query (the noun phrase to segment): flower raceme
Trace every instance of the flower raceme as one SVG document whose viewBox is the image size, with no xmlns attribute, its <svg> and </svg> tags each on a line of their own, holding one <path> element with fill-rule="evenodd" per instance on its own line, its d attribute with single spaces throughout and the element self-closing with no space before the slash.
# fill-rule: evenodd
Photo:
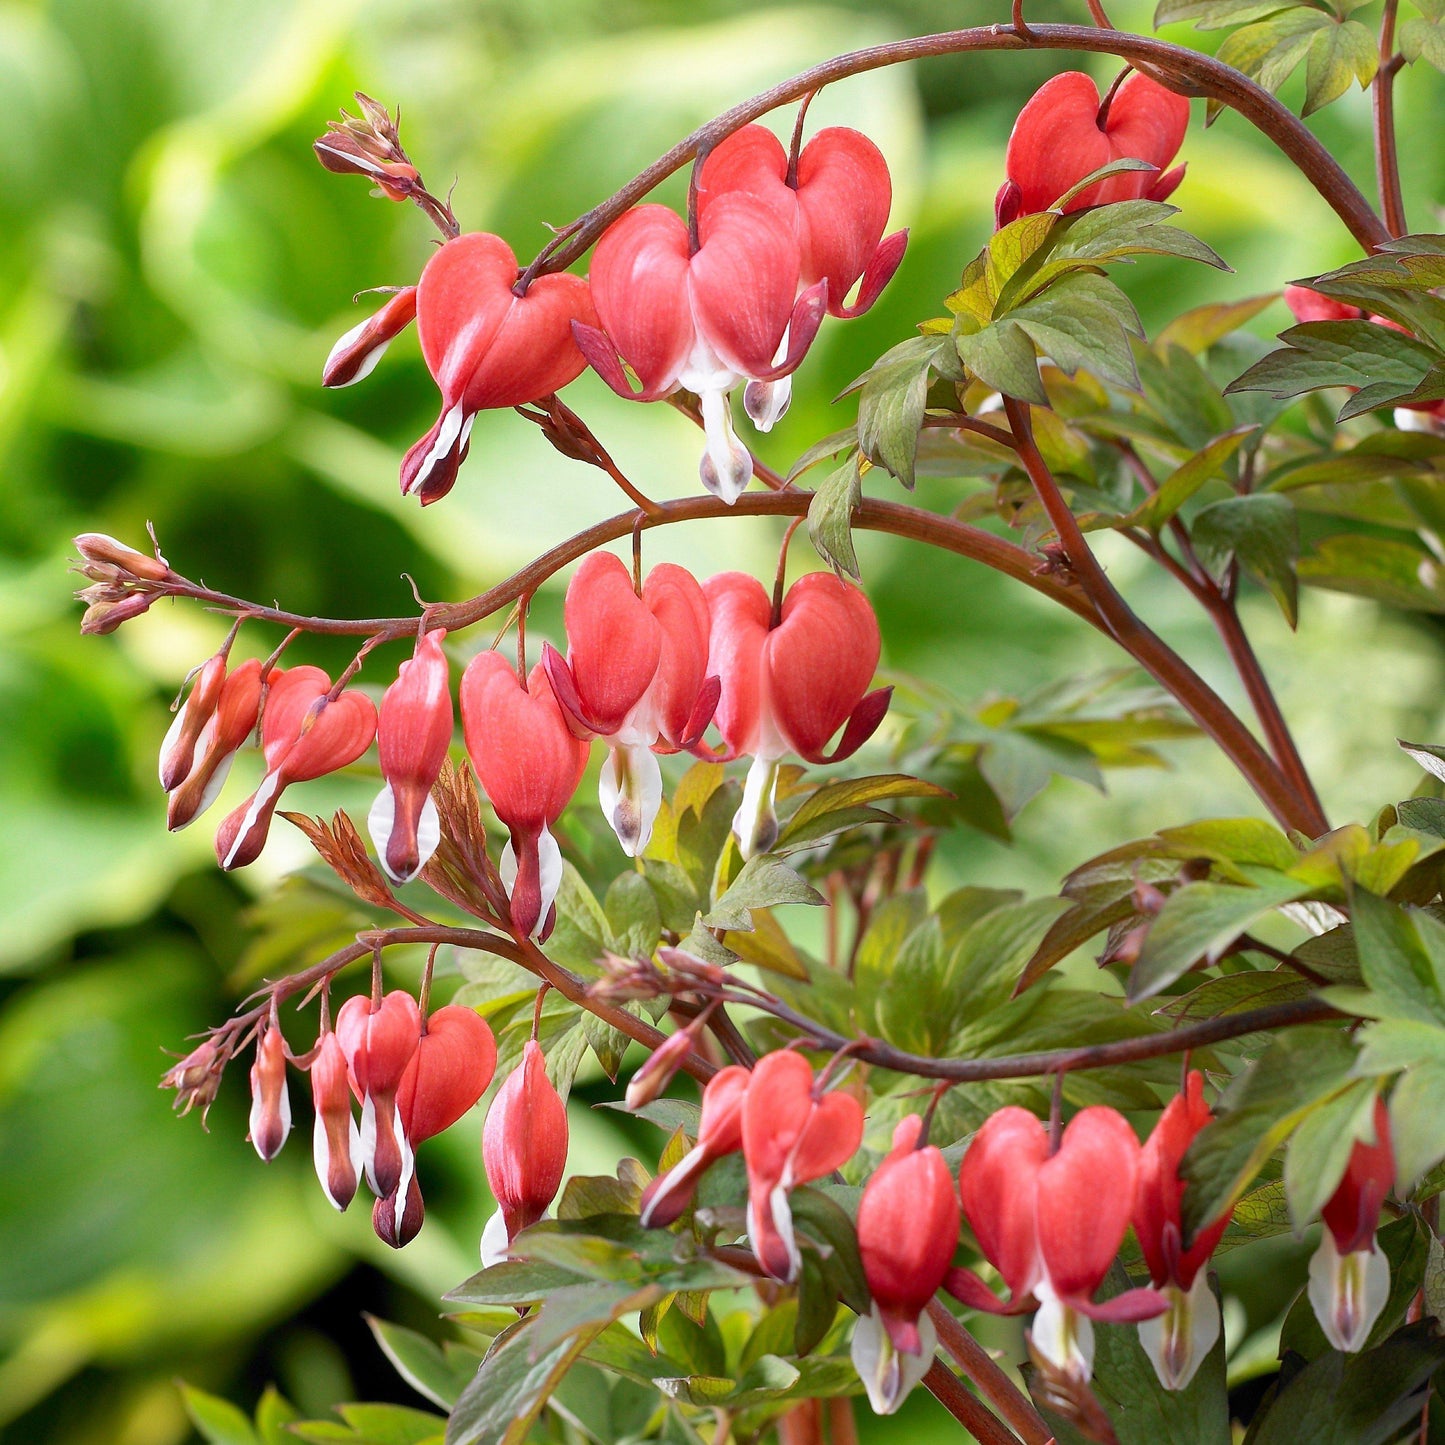
<svg viewBox="0 0 1445 1445">
<path fill-rule="evenodd" d="M 394 881 L 406 883 L 418 873 L 440 843 L 440 820 L 430 792 L 446 759 L 452 736 L 454 719 L 447 660 L 441 646 L 446 634 L 438 628 L 420 636 L 412 659 L 402 663 L 396 680 L 386 691 L 378 714 L 377 743 L 384 785 L 369 813 L 368 826 L 384 870 Z"/>
<path fill-rule="evenodd" d="M 646 1227 L 664 1227 L 671 1224 L 683 1214 L 690 1204 L 702 1174 L 717 1160 L 743 1148 L 742 1122 L 744 1101 L 751 1078 L 750 1070 L 731 1064 L 719 1071 L 704 1088 L 696 1143 L 677 1164 L 655 1177 L 644 1189 L 640 1209 L 641 1223 Z"/>
<path fill-rule="evenodd" d="M 1230 1221 L 1229 1208 L 1199 1232 L 1186 1250 L 1181 1206 L 1186 1185 L 1179 1175 L 1180 1164 L 1195 1136 L 1211 1122 L 1212 1114 L 1203 1098 L 1203 1075 L 1195 1069 L 1188 1074 L 1184 1090 L 1168 1104 L 1142 1148 L 1132 1222 L 1154 1285 L 1169 1301 L 1166 1313 L 1139 1323 L 1140 1340 L 1164 1388 L 1184 1390 L 1220 1335 L 1220 1311 L 1204 1268 Z"/>
<path fill-rule="evenodd" d="M 498 865 L 509 892 L 512 924 L 521 935 L 546 937 L 562 870 L 561 852 L 550 830 L 574 794 L 586 765 L 590 743 L 574 736 L 547 679 L 543 663 L 536 664 L 525 684 L 498 652 L 480 652 L 468 665 L 461 683 L 461 707 L 466 748 L 489 800 L 511 836 Z"/>
<path fill-rule="evenodd" d="M 1321 1241 L 1309 1264 L 1308 1296 L 1321 1328 L 1332 1347 L 1344 1352 L 1356 1352 L 1364 1346 L 1387 1301 L 1390 1288 L 1390 1265 L 1375 1237 L 1383 1202 L 1394 1181 L 1395 1169 L 1387 1107 L 1383 1098 L 1376 1098 L 1371 1139 L 1355 1141 L 1342 1181 L 1322 1210 L 1323 1228 Z"/>
<path fill-rule="evenodd" d="M 253 731 L 259 717 L 262 695 L 262 663 L 252 658 L 227 673 L 225 654 L 220 652 L 203 664 L 190 694 L 181 705 L 163 743 L 160 756 L 160 780 L 168 795 L 167 823 L 172 832 L 187 826 L 214 802 L 229 773 L 233 758 Z"/>
<path fill-rule="evenodd" d="M 711 610 L 711 640 L 708 670 L 720 678 L 721 692 L 715 719 L 725 744 L 724 761 L 746 754 L 754 759 L 733 825 L 744 859 L 771 848 L 778 830 L 773 804 L 779 761 L 791 751 L 814 764 L 850 757 L 875 731 L 887 709 L 892 688 L 868 691 L 880 654 L 880 634 L 872 606 L 860 590 L 828 573 L 810 573 L 793 582 L 776 616 L 761 583 L 746 574 L 731 572 L 710 578 L 703 589 Z M 844 732 L 830 755 L 824 750 L 838 728 Z"/>
<path fill-rule="evenodd" d="M 263 850 L 273 813 L 287 784 L 315 779 L 349 765 L 366 752 L 376 732 L 377 716 L 374 704 L 362 694 L 348 692 L 331 699 L 331 679 L 322 669 L 308 665 L 271 674 L 261 724 L 266 772 L 256 792 L 223 820 L 216 838 L 217 856 L 224 870 L 251 864 Z"/>
<path fill-rule="evenodd" d="M 535 1039 L 525 1044 L 521 1061 L 502 1086 L 489 1109 L 483 1132 L 482 1149 L 486 1176 L 499 1207 L 486 1226 L 481 1240 L 482 1264 L 489 1266 L 504 1260 L 517 1233 L 542 1219 L 562 1183 L 568 1145 L 566 1106 L 547 1076 L 543 1053 Z"/>
<path fill-rule="evenodd" d="M 401 491 L 428 504 L 447 494 L 467 453 L 471 429 L 478 411 L 517 406 L 551 395 L 578 376 L 586 364 L 573 339 L 571 323 L 596 324 L 586 280 L 566 273 L 538 277 L 521 297 L 512 290 L 520 275 L 514 253 L 501 237 L 476 231 L 450 239 L 431 257 L 414 291 L 400 290 L 372 317 L 340 338 L 322 373 L 325 386 L 344 386 L 367 375 L 387 345 L 415 316 L 424 358 L 443 395 L 439 421 L 407 452 L 401 467 Z"/>
<path fill-rule="evenodd" d="M 655 400 L 682 386 L 700 397 L 706 441 L 699 471 L 706 489 L 731 504 L 752 479 L 752 459 L 733 431 L 728 395 L 741 379 L 768 383 L 791 373 L 802 360 L 826 311 L 827 285 L 823 280 L 797 294 L 802 257 L 791 213 L 774 199 L 738 191 L 716 197 L 698 224 L 698 245 L 693 248 L 687 224 L 674 212 L 656 203 L 637 206 L 609 228 L 596 246 L 589 277 L 600 327 L 574 324 L 577 345 L 605 382 L 622 396 L 639 401 Z M 626 361 L 643 388 L 634 394 L 621 362 Z"/>
<path fill-rule="evenodd" d="M 1082 1109 L 1063 1132 L 1057 1152 L 1050 1154 L 1048 1132 L 1029 1111 L 1012 1105 L 994 1113 L 973 1138 L 959 1171 L 962 1209 L 986 1258 L 998 1269 L 1011 1295 L 1003 1302 L 970 1270 L 951 1270 L 945 1286 L 969 1307 L 1000 1313 L 1022 1312 L 1037 1305 L 1031 1336 L 1033 1350 L 1055 1368 L 1086 1381 L 1092 1372 L 1093 1320 L 1136 1321 L 1164 1312 L 1166 1300 L 1153 1289 L 1133 1289 L 1100 1304 L 1092 1299 L 1119 1250 L 1132 1214 L 1141 1150 L 1130 1126 L 1114 1109 L 1097 1106 Z"/>
<path fill-rule="evenodd" d="M 566 660 L 548 645 L 542 658 L 555 695 L 578 729 L 602 737 L 610 750 L 598 783 L 601 807 L 628 857 L 645 849 L 661 803 L 663 779 L 654 753 L 696 749 L 718 702 L 719 682 L 707 674 L 710 612 L 701 587 L 687 570 L 666 562 L 650 570 L 639 595 L 624 564 L 611 553 L 596 552 L 584 561 L 568 586 L 565 607 L 568 652 Z"/>
<path fill-rule="evenodd" d="M 860 1318 L 853 1334 L 852 1356 L 876 1414 L 891 1414 L 928 1369 L 938 1342 L 934 1326 L 925 1311 L 949 1271 L 959 1235 L 960 1208 L 952 1176 L 938 1148 L 920 1144 L 924 1120 L 914 1114 L 901 1120 L 894 1132 L 892 1150 L 867 1182 L 858 1209 L 857 1232 L 860 1255 L 873 1304 L 870 1314 Z"/>
<path fill-rule="evenodd" d="M 752 1071 L 742 1107 L 742 1142 L 749 1183 L 748 1232 L 758 1262 L 769 1276 L 783 1283 L 797 1279 L 801 1259 L 794 1231 L 789 1196 L 791 1189 L 829 1174 L 853 1156 L 862 1140 L 863 1110 L 856 1097 L 840 1091 L 821 1092 L 810 1065 L 798 1053 L 786 1049 L 765 1055 Z"/>
<path fill-rule="evenodd" d="M 1006 180 L 996 199 L 997 223 L 1002 227 L 1019 216 L 1048 210 L 1081 180 L 1112 161 L 1128 158 L 1147 162 L 1155 170 L 1124 172 L 1092 185 L 1064 205 L 1065 212 L 1127 199 L 1166 200 L 1183 178 L 1184 166 L 1165 171 L 1182 144 L 1189 119 L 1189 101 L 1141 73 L 1131 73 L 1102 103 L 1094 79 L 1080 72 L 1065 72 L 1047 81 L 1024 106 L 1013 127 L 1006 154 Z"/>
</svg>

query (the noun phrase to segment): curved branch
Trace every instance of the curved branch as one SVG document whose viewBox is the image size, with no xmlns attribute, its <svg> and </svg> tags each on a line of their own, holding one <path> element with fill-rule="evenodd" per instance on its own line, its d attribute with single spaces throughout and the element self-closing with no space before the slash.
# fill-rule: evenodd
<svg viewBox="0 0 1445 1445">
<path fill-rule="evenodd" d="M 1029 27 L 1025 35 L 1008 26 L 975 27 L 882 44 L 852 52 L 820 64 L 735 107 L 693 132 L 612 196 L 580 217 L 538 255 L 518 283 L 522 288 L 539 274 L 565 269 L 583 256 L 612 221 L 696 156 L 746 124 L 827 84 L 901 62 L 969 51 L 1057 49 L 1111 54 L 1174 78 L 1185 93 L 1207 96 L 1232 108 L 1263 133 L 1308 178 L 1366 252 L 1390 238 L 1390 232 L 1352 180 L 1297 115 L 1240 72 L 1210 56 L 1158 39 L 1092 26 L 1046 24 Z"/>
</svg>

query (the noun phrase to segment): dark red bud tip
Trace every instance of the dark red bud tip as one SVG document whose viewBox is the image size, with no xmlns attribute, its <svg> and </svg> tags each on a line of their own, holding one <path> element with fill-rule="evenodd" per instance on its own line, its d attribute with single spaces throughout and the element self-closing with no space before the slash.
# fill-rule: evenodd
<svg viewBox="0 0 1445 1445">
<path fill-rule="evenodd" d="M 416 495 L 424 507 L 445 496 L 455 484 L 460 467 L 467 455 L 473 415 L 466 415 L 458 402 L 443 413 L 435 425 L 407 451 L 401 466 L 400 482 L 402 495 Z"/>
<path fill-rule="evenodd" d="M 542 898 L 538 839 L 535 834 L 529 836 L 513 833 L 513 842 L 517 865 L 517 874 L 510 893 L 510 915 L 514 929 L 524 937 L 531 937 L 536 930 L 541 914 Z"/>
<path fill-rule="evenodd" d="M 393 1248 L 399 1249 L 410 1243 L 421 1230 L 425 1215 L 424 1203 L 417 1179 L 413 1174 L 410 1181 L 403 1210 L 398 1214 L 396 1192 L 374 1201 L 372 1216 L 373 1229 L 378 1238 Z"/>
<path fill-rule="evenodd" d="M 590 739 L 596 731 L 589 719 L 578 693 L 574 677 L 566 660 L 550 642 L 543 642 L 542 666 L 555 696 L 563 711 L 570 728 L 576 736 Z"/>
<path fill-rule="evenodd" d="M 702 743 L 703 735 L 713 719 L 721 698 L 721 678 L 713 674 L 704 680 L 685 725 L 685 736 L 677 741 L 682 749 L 692 752 Z"/>
<path fill-rule="evenodd" d="M 73 543 L 85 563 L 130 574 L 135 577 L 151 581 L 164 581 L 170 574 L 170 566 L 163 557 L 141 553 L 108 534 L 86 533 L 73 538 Z M 93 580 L 111 580 L 115 574 L 108 570 L 103 578 L 99 576 Z"/>
<path fill-rule="evenodd" d="M 1157 201 L 1165 201 L 1176 190 L 1184 178 L 1187 168 L 1187 164 L 1181 164 L 1166 173 L 1157 180 L 1149 192 L 1149 199 Z"/>
<path fill-rule="evenodd" d="M 1021 188 L 1012 180 L 1007 180 L 999 190 L 995 200 L 996 229 L 1001 229 L 1022 215 L 1023 194 Z"/>
<path fill-rule="evenodd" d="M 883 239 L 862 276 L 857 298 L 852 306 L 843 306 L 841 297 L 829 304 L 829 313 L 840 319 L 851 319 L 866 313 L 876 301 L 901 264 L 907 248 L 909 233 L 906 228 Z"/>
<path fill-rule="evenodd" d="M 887 712 L 893 688 L 889 686 L 867 693 L 850 716 L 837 746 L 831 755 L 808 758 L 814 762 L 838 762 L 851 756 L 876 732 Z"/>
<path fill-rule="evenodd" d="M 1114 1323 L 1133 1323 L 1158 1317 L 1169 1309 L 1168 1297 L 1162 1292 L 1148 1287 L 1138 1287 L 1124 1292 L 1105 1301 L 1096 1303 L 1087 1298 L 1071 1298 L 1066 1302 L 1081 1313 L 1095 1320 Z"/>
<path fill-rule="evenodd" d="M 616 348 L 603 330 L 575 319 L 571 323 L 572 334 L 577 347 L 587 362 L 616 394 L 626 399 L 640 401 L 654 400 L 664 393 L 657 391 L 634 391 Z"/>
<path fill-rule="evenodd" d="M 771 381 L 790 375 L 803 361 L 828 310 L 828 284 L 826 279 L 817 282 L 802 293 L 795 303 L 789 323 L 787 352 L 783 360 L 775 365 L 768 364 L 768 360 L 749 368 L 750 375 L 757 381 Z"/>
<path fill-rule="evenodd" d="M 954 1267 L 949 1269 L 942 1282 L 942 1289 L 968 1308 L 999 1315 L 1026 1313 L 1034 1307 L 1031 1295 L 1020 1301 L 1005 1301 L 993 1292 L 975 1272 L 965 1268 Z"/>
</svg>

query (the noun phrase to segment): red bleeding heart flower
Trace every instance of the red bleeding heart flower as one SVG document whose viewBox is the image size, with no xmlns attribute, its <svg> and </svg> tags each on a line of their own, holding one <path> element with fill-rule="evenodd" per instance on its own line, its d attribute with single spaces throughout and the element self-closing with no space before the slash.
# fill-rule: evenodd
<svg viewBox="0 0 1445 1445">
<path fill-rule="evenodd" d="M 766 1273 L 783 1283 L 796 1280 L 801 1264 L 788 1195 L 793 1188 L 830 1174 L 855 1153 L 862 1139 L 863 1111 L 856 1097 L 837 1090 L 819 1094 L 812 1069 L 798 1053 L 785 1049 L 766 1055 L 753 1069 L 742 1109 L 742 1140 L 749 1181 L 748 1230 L 755 1255 Z"/>
<path fill-rule="evenodd" d="M 265 1028 L 257 1044 L 255 1058 L 250 1075 L 252 1099 L 248 1137 L 262 1160 L 268 1162 L 278 1154 L 290 1132 L 292 1119 L 286 1080 L 286 1056 L 284 1039 L 279 1028 L 273 1024 Z"/>
<path fill-rule="evenodd" d="M 363 1105 L 360 1131 L 362 1159 L 370 1187 L 379 1198 L 398 1193 L 404 1198 L 414 1167 L 414 1151 L 398 1113 L 397 1096 L 406 1072 L 417 1051 L 421 1036 L 420 1014 L 415 1000 L 406 992 L 394 991 L 384 994 L 376 1006 L 368 995 L 350 997 L 337 1013 L 336 1037 L 348 1065 L 352 1090 Z"/>
<path fill-rule="evenodd" d="M 360 1134 L 351 1106 L 352 1094 L 346 1057 L 334 1031 L 328 1030 L 321 1039 L 310 1072 L 314 1111 L 313 1160 L 323 1190 L 337 1211 L 345 1211 L 354 1196 L 364 1164 Z"/>
<path fill-rule="evenodd" d="M 676 1165 L 655 1177 L 644 1189 L 640 1209 L 641 1223 L 646 1227 L 666 1227 L 682 1215 L 690 1204 L 701 1176 L 716 1160 L 742 1148 L 742 1121 L 744 1100 L 751 1077 L 750 1070 L 732 1064 L 722 1069 L 708 1082 L 703 1091 L 701 1113 L 696 1143 Z"/>
<path fill-rule="evenodd" d="M 573 321 L 595 326 L 596 318 L 585 279 L 565 273 L 537 277 L 522 297 L 513 293 L 520 273 L 512 249 L 498 236 L 481 232 L 461 235 L 447 242 L 429 260 L 416 290 L 416 316 L 423 356 L 442 393 L 442 411 L 436 425 L 407 452 L 401 467 L 402 494 L 416 494 L 425 506 L 449 492 L 467 452 L 474 416 L 485 409 L 523 405 L 554 393 L 574 379 L 586 364 L 571 335 Z"/>
<path fill-rule="evenodd" d="M 1142 1149 L 1132 1223 L 1155 1287 L 1163 1292 L 1169 1307 L 1163 1315 L 1139 1323 L 1140 1340 L 1166 1390 L 1184 1389 L 1219 1336 L 1221 1323 L 1218 1305 L 1203 1270 L 1229 1223 L 1232 1211 L 1228 1208 L 1184 1247 L 1182 1204 L 1186 1184 L 1179 1174 L 1180 1165 L 1195 1136 L 1211 1122 L 1212 1115 L 1203 1098 L 1203 1075 L 1195 1069 L 1188 1074 L 1184 1091 L 1170 1101 Z"/>
<path fill-rule="evenodd" d="M 561 852 L 550 830 L 574 794 L 587 763 L 589 743 L 573 735 L 539 662 L 524 685 L 508 662 L 496 652 L 479 653 L 466 668 L 460 689 L 465 744 L 486 795 L 511 836 L 498 866 L 508 889 L 513 927 L 523 936 L 546 936 L 561 875 Z"/>
<path fill-rule="evenodd" d="M 719 197 L 735 191 L 757 194 L 791 207 L 800 249 L 800 285 L 804 288 L 826 280 L 829 314 L 844 318 L 860 315 L 870 307 L 900 264 L 907 242 L 907 230 L 882 238 L 892 201 L 891 180 L 885 158 L 872 141 L 854 128 L 832 127 L 821 130 L 802 148 L 791 176 L 788 152 L 770 129 L 752 123 L 731 134 L 710 151 L 699 175 L 697 198 L 700 221 Z M 844 300 L 861 278 L 862 284 L 856 303 L 850 307 Z"/>
<path fill-rule="evenodd" d="M 497 1049 L 489 1025 L 471 1008 L 449 1004 L 430 1015 L 396 1093 L 396 1112 L 402 1135 L 413 1151 L 425 1141 L 450 1127 L 478 1102 L 494 1075 Z M 373 1227 L 379 1238 L 394 1248 L 404 1247 L 419 1231 L 424 1220 L 424 1204 L 414 1170 L 404 1188 L 377 1200 L 373 1212 Z"/>
<path fill-rule="evenodd" d="M 1013 128 L 1006 154 L 1007 180 L 996 201 L 998 225 L 1050 208 L 1082 179 L 1113 161 L 1128 158 L 1148 162 L 1155 170 L 1119 173 L 1089 187 L 1064 205 L 1065 213 L 1124 199 L 1166 200 L 1183 178 L 1184 166 L 1165 172 L 1183 142 L 1189 118 L 1189 101 L 1141 73 L 1131 73 L 1103 104 L 1094 80 L 1081 72 L 1065 72 L 1047 81 L 1023 108 Z"/>
<path fill-rule="evenodd" d="M 564 609 L 569 648 L 566 660 L 547 644 L 542 658 L 556 697 L 581 731 L 601 735 L 610 749 L 598 783 L 602 809 L 628 856 L 637 856 L 647 845 L 662 798 L 662 778 L 654 753 L 697 747 L 716 705 L 720 684 L 707 674 L 710 613 L 701 587 L 686 569 L 665 563 L 651 569 L 639 595 L 624 564 L 611 553 L 597 552 L 586 558 L 569 585 Z"/>
<path fill-rule="evenodd" d="M 1387 1105 L 1382 1097 L 1376 1097 L 1371 1138 L 1354 1142 L 1344 1177 L 1321 1212 L 1325 1228 L 1309 1267 L 1308 1296 L 1322 1330 L 1333 1347 L 1347 1353 L 1362 1349 L 1390 1295 L 1390 1266 L 1376 1238 L 1381 1208 L 1396 1176 Z"/>
<path fill-rule="evenodd" d="M 791 751 L 814 764 L 850 757 L 875 731 L 887 709 L 892 688 L 867 691 L 878 663 L 881 643 L 876 617 L 864 593 L 831 574 L 818 572 L 799 578 L 789 589 L 776 620 L 767 594 L 758 580 L 740 572 L 711 577 L 703 588 L 713 617 L 708 670 L 719 677 L 722 691 L 714 719 L 726 745 L 725 760 L 746 754 L 754 758 L 734 827 L 744 859 L 769 848 L 777 836 L 773 802 L 779 761 Z M 824 750 L 839 727 L 844 732 L 831 754 Z"/>
<path fill-rule="evenodd" d="M 179 709 L 161 749 L 160 779 L 168 794 L 167 825 L 172 832 L 189 825 L 215 801 L 228 775 L 233 759 L 256 727 L 262 699 L 262 663 L 252 658 L 228 673 L 224 654 L 217 654 L 204 665 L 189 696 Z"/>
<path fill-rule="evenodd" d="M 995 1112 L 974 1137 L 960 1169 L 961 1205 L 983 1253 L 998 1270 L 1011 1291 L 1008 1303 L 1001 1302 L 971 1271 L 951 1270 L 946 1281 L 948 1289 L 971 1307 L 1012 1314 L 1038 1303 L 1031 1334 L 1035 1350 L 1059 1369 L 1087 1381 L 1093 1366 L 1093 1319 L 1134 1322 L 1163 1313 L 1167 1301 L 1153 1289 L 1133 1289 L 1100 1304 L 1092 1298 L 1116 1256 L 1131 1219 L 1141 1147 L 1126 1121 L 1114 1110 L 1098 1106 L 1081 1110 L 1064 1130 L 1058 1151 L 1050 1156 L 1046 1129 L 1031 1113 L 1013 1106 Z"/>
<path fill-rule="evenodd" d="M 481 1145 L 488 1182 L 500 1208 L 485 1227 L 481 1243 L 482 1261 L 487 1266 L 503 1261 L 516 1234 L 542 1218 L 561 1185 L 568 1147 L 567 1108 L 546 1074 L 544 1054 L 535 1040 L 527 1041 L 521 1062 L 501 1087 L 488 1112 Z"/>
<path fill-rule="evenodd" d="M 440 645 L 447 634 L 439 629 L 425 633 L 417 642 L 413 658 L 401 664 L 397 678 L 386 691 L 379 712 L 377 739 L 381 770 L 386 782 L 369 813 L 368 826 L 384 869 L 393 880 L 404 883 L 416 876 L 440 843 L 440 821 L 430 793 L 445 760 L 453 733 L 453 712 L 447 659 Z"/>
<path fill-rule="evenodd" d="M 668 208 L 651 203 L 634 208 L 607 230 L 594 253 L 589 277 L 600 326 L 574 325 L 577 342 L 590 364 L 618 394 L 638 401 L 656 400 L 681 386 L 699 395 L 707 441 L 699 471 L 705 487 L 731 504 L 751 480 L 752 459 L 733 432 L 728 395 L 740 380 L 771 381 L 791 373 L 804 357 L 825 312 L 828 288 L 822 281 L 798 294 L 801 254 L 792 213 L 774 198 L 736 191 L 717 197 L 698 223 L 698 245 L 694 251 L 686 222 Z M 642 384 L 634 394 L 622 366 L 624 360 Z"/>
<path fill-rule="evenodd" d="M 274 812 L 286 785 L 320 777 L 349 765 L 366 751 L 375 735 L 377 716 L 374 704 L 363 695 L 349 692 L 330 699 L 331 679 L 321 668 L 302 666 L 271 675 L 261 723 L 266 772 L 256 792 L 223 821 L 216 837 L 216 852 L 222 868 L 230 869 L 252 863 L 263 849 Z"/>
<path fill-rule="evenodd" d="M 853 1335 L 852 1356 L 876 1414 L 892 1414 L 931 1364 L 937 1341 L 935 1328 L 925 1312 L 949 1270 L 959 1234 L 960 1208 L 950 1170 L 936 1146 L 918 1146 L 924 1120 L 914 1114 L 901 1120 L 893 1135 L 893 1148 L 865 1185 L 857 1216 L 858 1247 L 873 1304 L 870 1314 L 860 1318 Z"/>
</svg>

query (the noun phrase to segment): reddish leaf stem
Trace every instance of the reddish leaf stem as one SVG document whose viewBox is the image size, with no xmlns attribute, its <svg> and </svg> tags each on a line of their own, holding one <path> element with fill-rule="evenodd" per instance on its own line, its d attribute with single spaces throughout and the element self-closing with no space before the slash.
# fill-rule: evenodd
<svg viewBox="0 0 1445 1445">
<path fill-rule="evenodd" d="M 1032 1404 L 997 1363 L 948 1309 L 936 1297 L 927 1308 L 938 1334 L 940 1345 L 955 1361 L 983 1396 L 1026 1445 L 1050 1445 L 1053 1435 Z"/>
<path fill-rule="evenodd" d="M 1385 0 L 1381 24 L 1379 47 L 1379 63 L 1372 88 L 1376 168 L 1384 223 L 1391 235 L 1397 237 L 1406 234 L 1408 229 L 1401 185 L 1394 105 L 1394 79 L 1404 61 L 1395 51 L 1395 34 L 1398 0 Z"/>
</svg>

